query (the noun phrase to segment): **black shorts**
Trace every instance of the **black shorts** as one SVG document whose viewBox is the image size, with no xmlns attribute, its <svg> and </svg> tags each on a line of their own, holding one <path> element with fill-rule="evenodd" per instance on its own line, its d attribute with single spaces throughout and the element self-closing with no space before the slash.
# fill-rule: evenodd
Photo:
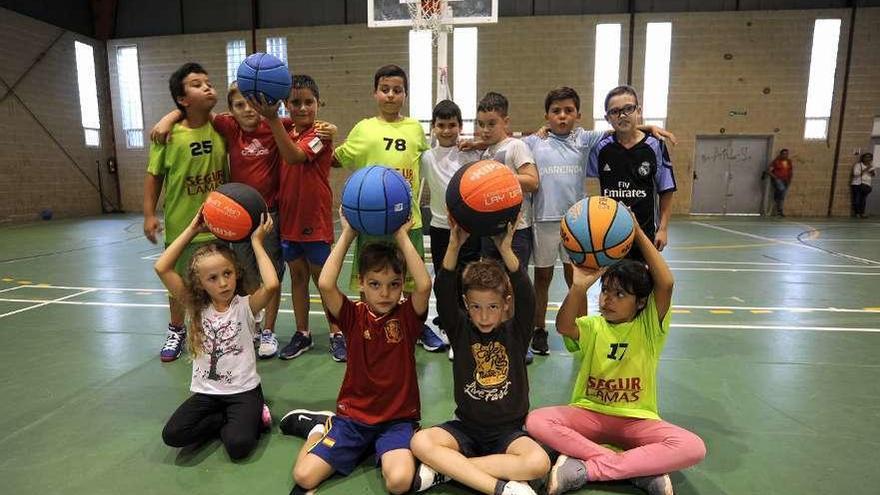
<svg viewBox="0 0 880 495">
<path fill-rule="evenodd" d="M 527 435 L 522 426 L 515 428 L 501 428 L 492 431 L 468 425 L 459 420 L 451 420 L 436 426 L 452 435 L 458 443 L 461 454 L 469 458 L 506 453 L 508 447 L 517 439 Z"/>
</svg>

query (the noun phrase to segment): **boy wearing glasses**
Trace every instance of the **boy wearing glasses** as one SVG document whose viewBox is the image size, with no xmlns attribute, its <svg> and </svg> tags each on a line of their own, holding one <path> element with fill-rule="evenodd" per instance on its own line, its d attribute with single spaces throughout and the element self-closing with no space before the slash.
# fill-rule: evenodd
<svg viewBox="0 0 880 495">
<path fill-rule="evenodd" d="M 605 98 L 606 118 L 615 131 L 601 140 L 591 151 L 586 175 L 599 178 L 601 194 L 622 202 L 632 210 L 642 229 L 658 250 L 662 250 L 668 242 L 667 231 L 671 211 L 672 195 L 676 188 L 673 170 L 665 144 L 660 140 L 639 130 L 642 116 L 637 94 L 634 88 L 624 85 L 611 90 Z M 641 259 L 641 254 L 634 245 L 630 257 Z"/>
</svg>

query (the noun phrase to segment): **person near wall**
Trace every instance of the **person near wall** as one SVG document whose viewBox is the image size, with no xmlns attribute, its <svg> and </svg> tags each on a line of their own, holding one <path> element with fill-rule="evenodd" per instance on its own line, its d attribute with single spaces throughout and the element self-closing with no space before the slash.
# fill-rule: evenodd
<svg viewBox="0 0 880 495">
<path fill-rule="evenodd" d="M 867 218 L 865 212 L 867 197 L 870 193 L 872 189 L 871 184 L 872 178 L 876 173 L 876 167 L 872 165 L 873 159 L 873 153 L 862 153 L 858 162 L 853 165 L 850 184 L 852 201 L 851 217 Z"/>
<path fill-rule="evenodd" d="M 775 208 L 776 206 L 776 214 L 781 217 L 785 217 L 784 210 L 784 203 L 785 197 L 793 176 L 793 168 L 791 160 L 788 157 L 789 153 L 789 149 L 782 149 L 774 160 L 770 164 L 768 168 L 768 174 L 773 185 Z"/>
</svg>

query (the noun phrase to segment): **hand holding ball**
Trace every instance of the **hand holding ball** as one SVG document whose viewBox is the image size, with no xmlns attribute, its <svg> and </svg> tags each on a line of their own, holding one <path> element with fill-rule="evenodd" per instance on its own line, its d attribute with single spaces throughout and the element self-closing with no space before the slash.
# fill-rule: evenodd
<svg viewBox="0 0 880 495">
<path fill-rule="evenodd" d="M 574 264 L 595 269 L 610 265 L 624 258 L 631 249 L 634 238 L 634 228 L 632 216 L 624 205 L 611 198 L 599 196 L 595 196 L 578 201 L 570 208 L 560 223 L 560 229 L 563 245 Z"/>
<path fill-rule="evenodd" d="M 267 207 L 260 193 L 255 189 L 247 185 L 239 183 L 229 183 L 222 185 L 208 195 L 202 210 L 203 219 L 209 230 L 218 238 L 229 241 L 240 241 L 248 238 L 261 223 L 261 214 L 267 212 Z"/>
</svg>

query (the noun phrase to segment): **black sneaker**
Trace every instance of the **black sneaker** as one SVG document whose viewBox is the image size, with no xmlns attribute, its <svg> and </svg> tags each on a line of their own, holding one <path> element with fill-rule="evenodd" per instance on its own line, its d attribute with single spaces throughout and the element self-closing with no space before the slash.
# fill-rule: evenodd
<svg viewBox="0 0 880 495">
<path fill-rule="evenodd" d="M 283 434 L 298 436 L 302 438 L 307 438 L 312 429 L 317 425 L 326 423 L 330 417 L 335 416 L 334 412 L 328 411 L 314 411 L 303 409 L 296 409 L 287 413 L 280 421 L 279 428 Z"/>
<path fill-rule="evenodd" d="M 306 335 L 299 331 L 295 331 L 290 341 L 279 353 L 279 358 L 283 360 L 289 360 L 297 357 L 312 348 L 313 345 L 311 335 Z"/>
<path fill-rule="evenodd" d="M 549 333 L 543 328 L 535 328 L 531 342 L 531 348 L 535 354 L 544 355 L 549 355 L 549 348 L 548 341 Z"/>
<path fill-rule="evenodd" d="M 335 362 L 347 362 L 347 351 L 345 338 L 341 332 L 330 335 L 329 353 Z"/>
</svg>

